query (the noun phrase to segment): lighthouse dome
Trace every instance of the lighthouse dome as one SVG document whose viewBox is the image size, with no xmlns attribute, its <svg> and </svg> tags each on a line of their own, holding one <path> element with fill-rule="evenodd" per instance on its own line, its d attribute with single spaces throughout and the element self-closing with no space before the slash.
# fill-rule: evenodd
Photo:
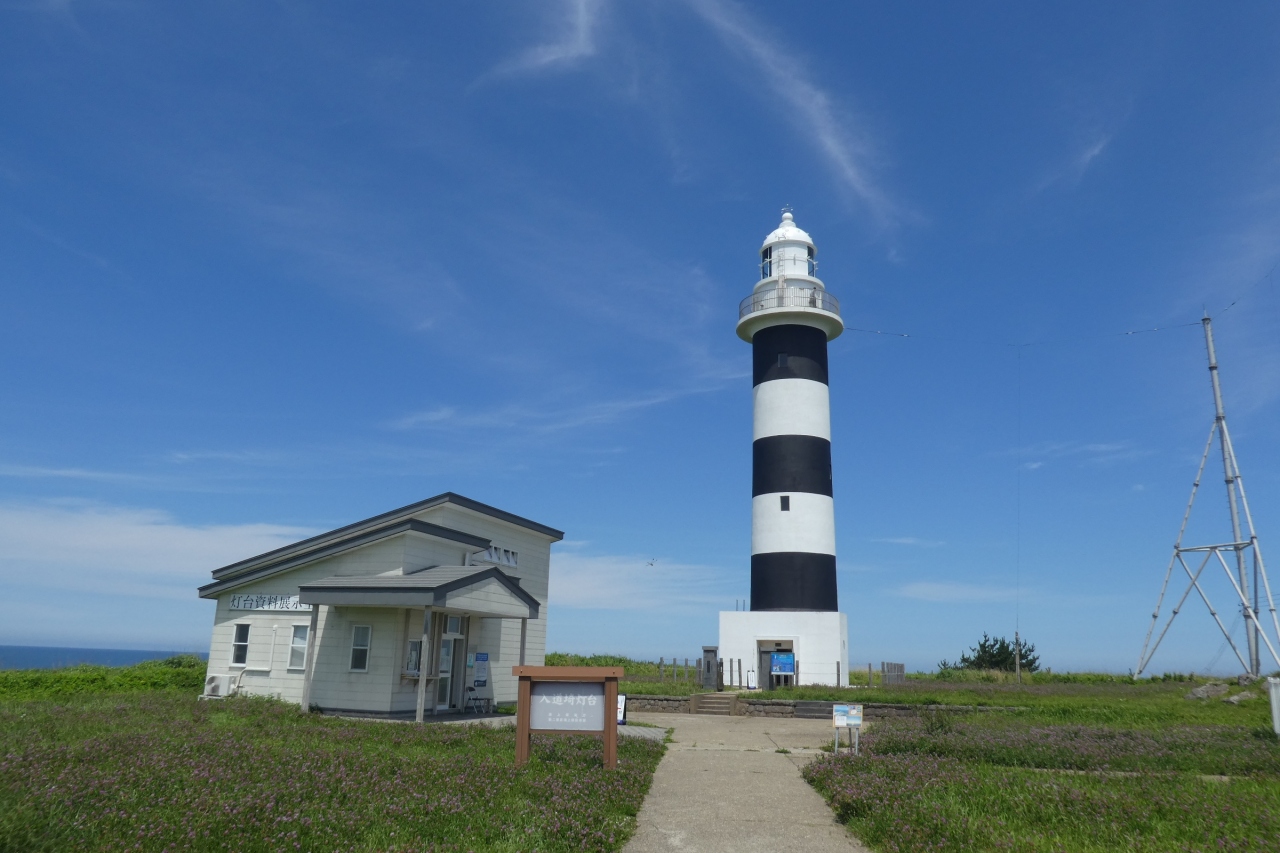
<svg viewBox="0 0 1280 853">
<path fill-rule="evenodd" d="M 802 242 L 812 246 L 813 242 L 809 234 L 795 225 L 792 213 L 788 211 L 783 213 L 780 225 L 766 237 L 761 248 L 781 242 Z"/>
</svg>

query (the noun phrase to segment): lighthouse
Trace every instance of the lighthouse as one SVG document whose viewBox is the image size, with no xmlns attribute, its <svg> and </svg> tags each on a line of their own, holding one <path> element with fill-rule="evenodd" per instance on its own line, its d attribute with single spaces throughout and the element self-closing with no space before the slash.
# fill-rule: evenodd
<svg viewBox="0 0 1280 853">
<path fill-rule="evenodd" d="M 785 211 L 778 227 L 765 238 L 759 253 L 759 278 L 750 295 L 740 303 L 736 334 L 752 346 L 753 377 L 752 514 L 749 610 L 721 612 L 719 654 L 725 665 L 725 683 L 766 687 L 796 684 L 848 684 L 847 618 L 838 609 L 827 343 L 844 331 L 838 303 L 817 275 L 816 247 L 809 235 L 796 225 L 791 211 Z"/>
</svg>

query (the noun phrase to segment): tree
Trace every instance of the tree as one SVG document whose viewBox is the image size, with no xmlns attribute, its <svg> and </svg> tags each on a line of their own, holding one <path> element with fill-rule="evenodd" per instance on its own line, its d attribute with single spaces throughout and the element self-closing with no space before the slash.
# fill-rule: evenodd
<svg viewBox="0 0 1280 853">
<path fill-rule="evenodd" d="M 1015 671 L 1015 645 L 1003 637 L 991 638 L 984 632 L 982 639 L 976 647 L 971 647 L 968 654 L 962 653 L 958 662 L 939 661 L 939 670 L 957 669 Z M 1039 657 L 1035 653 L 1035 646 L 1023 640 L 1018 644 L 1022 670 L 1031 674 L 1039 669 Z"/>
</svg>

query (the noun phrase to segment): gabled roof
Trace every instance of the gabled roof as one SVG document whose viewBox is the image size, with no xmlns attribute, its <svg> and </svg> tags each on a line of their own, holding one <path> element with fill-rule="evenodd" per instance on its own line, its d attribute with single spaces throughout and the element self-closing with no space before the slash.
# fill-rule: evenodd
<svg viewBox="0 0 1280 853">
<path fill-rule="evenodd" d="M 446 606 L 449 593 L 465 591 L 491 579 L 506 589 L 509 594 L 529 608 L 529 618 L 537 618 L 540 606 L 537 599 L 521 587 L 519 581 L 498 569 L 472 566 L 439 566 L 407 573 L 396 571 L 370 576 L 337 576 L 305 583 L 299 587 L 300 601 L 307 604 L 327 604 L 373 606 Z"/>
<path fill-rule="evenodd" d="M 557 541 L 563 538 L 563 532 L 450 492 L 440 495 L 330 531 L 254 557 L 216 569 L 212 573 L 215 582 L 199 588 L 200 597 L 210 597 L 227 588 L 293 568 L 299 565 L 336 554 L 405 532 L 414 532 L 458 542 L 479 549 L 489 548 L 491 540 L 413 518 L 416 513 L 442 504 L 450 504 L 528 529 Z"/>
</svg>

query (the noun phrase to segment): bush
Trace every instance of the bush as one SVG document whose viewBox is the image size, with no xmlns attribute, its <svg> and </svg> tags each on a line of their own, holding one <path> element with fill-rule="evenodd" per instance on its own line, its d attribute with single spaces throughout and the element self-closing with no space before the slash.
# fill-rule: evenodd
<svg viewBox="0 0 1280 853">
<path fill-rule="evenodd" d="M 1039 656 L 1035 654 L 1034 646 L 1024 641 L 1012 643 L 1003 637 L 991 638 L 984 632 L 982 639 L 976 647 L 971 647 L 969 653 L 962 653 L 958 662 L 953 663 L 943 660 L 938 663 L 938 670 L 943 671 L 956 669 L 979 670 L 994 670 L 1014 673 L 1018 663 L 1014 658 L 1020 658 L 1020 667 L 1023 672 L 1034 673 L 1039 669 Z"/>
<path fill-rule="evenodd" d="M 146 661 L 129 667 L 115 667 L 84 665 L 48 670 L 0 670 L 0 699 L 39 699 L 91 694 L 122 693 L 156 690 L 177 690 L 197 693 L 202 691 L 208 664 L 197 655 L 179 655 L 161 660 Z"/>
</svg>

